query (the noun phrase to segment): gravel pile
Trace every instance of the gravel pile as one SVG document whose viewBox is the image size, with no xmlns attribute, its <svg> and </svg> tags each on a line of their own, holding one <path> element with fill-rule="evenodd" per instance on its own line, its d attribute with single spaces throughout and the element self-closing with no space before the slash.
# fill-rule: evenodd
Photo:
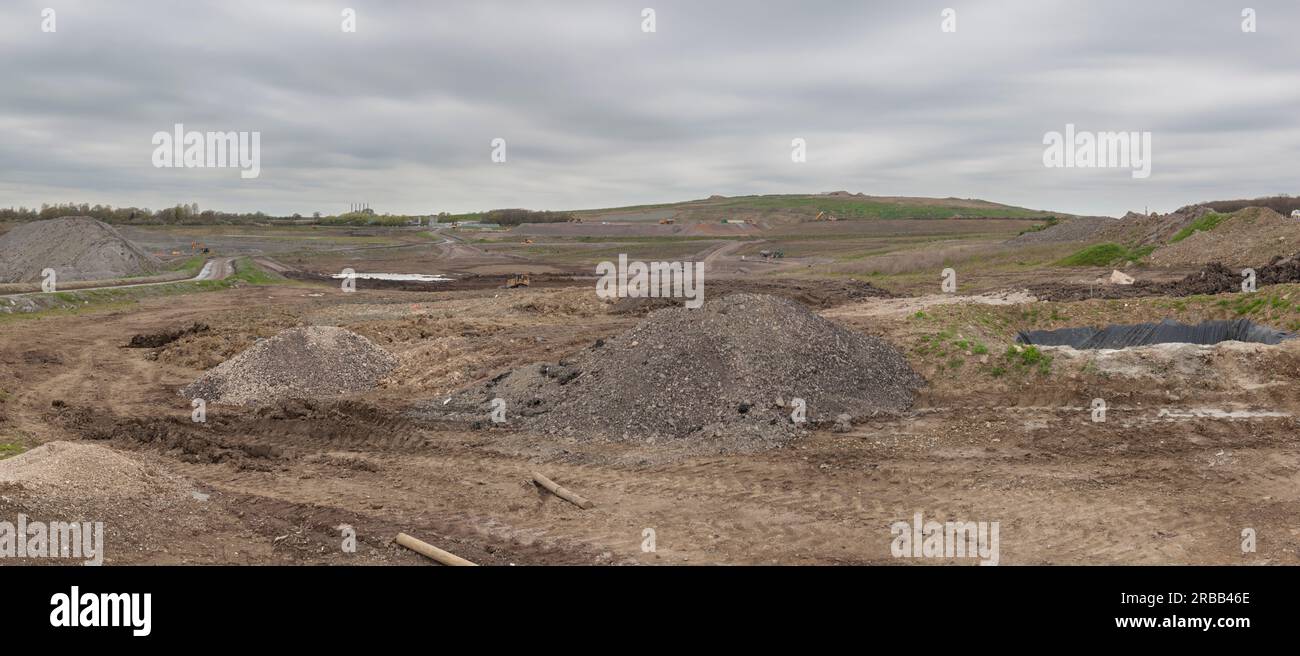
<svg viewBox="0 0 1300 656">
<path fill-rule="evenodd" d="M 1105 217 L 1080 216 L 1061 220 L 1054 225 L 1040 230 L 1025 232 L 1007 241 L 1006 244 L 1021 246 L 1039 244 L 1069 242 L 1082 242 L 1091 240 L 1097 233 L 1116 223 L 1116 219 Z"/>
<path fill-rule="evenodd" d="M 729 450 L 755 450 L 786 443 L 809 425 L 825 425 L 904 411 L 912 405 L 914 389 L 923 383 L 899 350 L 884 341 L 840 327 L 791 300 L 768 295 L 741 293 L 714 299 L 695 310 L 679 307 L 656 311 L 631 330 L 607 341 L 599 341 L 570 359 L 556 364 L 538 364 L 511 371 L 445 402 L 432 402 L 429 411 L 488 423 L 494 397 L 506 400 L 507 424 L 554 435 L 617 440 L 697 440 Z M 791 419 L 795 399 L 804 399 L 808 424 L 795 424 Z"/>
<path fill-rule="evenodd" d="M 269 339 L 262 340 L 206 373 L 192 384 L 182 389 L 181 394 L 188 398 L 201 398 L 210 403 L 223 403 L 235 405 L 258 405 L 286 398 L 321 398 L 361 392 L 371 389 L 398 365 L 398 359 L 362 336 L 339 327 L 314 326 L 288 329 Z"/>
<path fill-rule="evenodd" d="M 178 479 L 157 469 L 145 465 L 103 446 L 73 442 L 58 441 L 48 443 L 16 456 L 0 461 L 0 485 L 15 485 L 25 491 L 48 497 L 80 499 L 132 499 L 164 495 L 179 496 L 187 494 L 187 487 Z"/>
<path fill-rule="evenodd" d="M 89 217 L 65 217 L 56 219 L 20 224 L 0 237 L 0 283 L 36 282 L 44 279 L 40 272 L 47 268 L 55 269 L 58 281 L 114 279 L 156 273 L 163 267 L 158 259 L 126 239 L 114 227 Z"/>
</svg>

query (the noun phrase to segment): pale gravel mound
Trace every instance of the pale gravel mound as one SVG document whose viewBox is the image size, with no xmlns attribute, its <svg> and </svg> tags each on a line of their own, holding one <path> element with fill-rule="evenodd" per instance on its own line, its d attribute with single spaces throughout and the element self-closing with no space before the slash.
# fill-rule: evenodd
<svg viewBox="0 0 1300 656">
<path fill-rule="evenodd" d="M 21 224 L 0 236 L 0 283 L 35 282 L 44 279 L 41 273 L 45 268 L 55 269 L 58 281 L 99 280 L 122 278 L 155 273 L 162 269 L 161 261 L 125 238 L 114 227 L 89 217 L 64 217 Z"/>
<path fill-rule="evenodd" d="M 48 443 L 16 456 L 0 461 L 0 486 L 10 484 L 45 497 L 80 499 L 113 499 L 187 495 L 187 487 L 180 480 L 153 467 L 142 464 L 107 447 L 74 442 L 57 441 Z"/>
<path fill-rule="evenodd" d="M 880 339 L 841 327 L 793 301 L 769 295 L 740 293 L 708 301 L 701 309 L 671 308 L 654 312 L 634 328 L 607 341 L 602 340 L 560 364 L 538 364 L 518 369 L 460 394 L 444 405 L 440 399 L 427 405 L 427 413 L 488 422 L 493 398 L 505 399 L 508 424 L 555 435 L 614 440 L 688 440 L 725 450 L 749 451 L 781 445 L 798 436 L 808 425 L 831 425 L 842 413 L 857 419 L 900 413 L 912 406 L 914 390 L 923 383 L 898 349 Z M 797 425 L 790 420 L 793 398 L 806 401 L 808 424 Z"/>
<path fill-rule="evenodd" d="M 1260 266 L 1268 263 L 1276 256 L 1285 256 L 1300 252 L 1300 220 L 1285 217 L 1268 208 L 1250 207 L 1231 214 L 1212 230 L 1196 232 L 1181 241 L 1158 248 L 1147 258 L 1147 262 L 1156 266 L 1183 266 L 1198 265 L 1210 262 L 1219 262 L 1232 266 Z"/>
<path fill-rule="evenodd" d="M 398 359 L 366 338 L 343 328 L 323 326 L 286 329 L 270 339 L 262 340 L 206 373 L 193 383 L 179 391 L 187 398 L 201 398 L 207 402 L 237 405 L 259 405 L 286 398 L 318 399 L 362 392 L 372 389 L 398 365 Z"/>
</svg>

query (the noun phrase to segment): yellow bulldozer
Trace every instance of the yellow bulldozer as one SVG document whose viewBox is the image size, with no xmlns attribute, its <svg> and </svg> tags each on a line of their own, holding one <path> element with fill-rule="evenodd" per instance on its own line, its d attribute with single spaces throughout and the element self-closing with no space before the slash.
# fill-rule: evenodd
<svg viewBox="0 0 1300 656">
<path fill-rule="evenodd" d="M 509 278 L 506 283 L 506 288 L 510 288 L 529 287 L 531 283 L 530 279 L 530 275 L 525 273 L 525 274 L 514 275 Z"/>
</svg>

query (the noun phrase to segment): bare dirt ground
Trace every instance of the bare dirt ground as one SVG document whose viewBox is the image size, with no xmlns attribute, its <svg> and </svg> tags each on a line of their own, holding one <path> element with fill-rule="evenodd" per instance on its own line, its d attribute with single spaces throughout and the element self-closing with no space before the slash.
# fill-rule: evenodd
<svg viewBox="0 0 1300 656">
<path fill-rule="evenodd" d="M 94 442 L 179 478 L 196 493 L 175 517 L 137 499 L 109 499 L 108 563 L 424 563 L 391 541 L 402 530 L 476 562 L 488 564 L 641 564 L 972 563 L 972 559 L 893 559 L 889 524 L 923 512 L 926 519 L 1001 522 L 1001 563 L 1300 563 L 1300 530 L 1293 524 L 1300 488 L 1295 382 L 1300 376 L 1300 347 L 1214 348 L 1204 353 L 1138 353 L 1119 360 L 1059 353 L 1049 372 L 989 374 L 1013 331 L 974 312 L 1001 312 L 1007 318 L 1033 309 L 1011 295 L 989 304 L 870 298 L 826 304 L 821 312 L 838 323 L 898 343 L 929 382 L 912 412 L 899 419 L 861 421 L 845 434 L 819 428 L 789 447 L 754 454 L 702 455 L 668 445 L 583 442 L 482 426 L 426 422 L 407 414 L 412 405 L 529 363 L 554 360 L 622 331 L 638 320 L 596 301 L 587 288 L 518 290 L 484 289 L 431 293 L 365 289 L 346 296 L 333 287 L 295 283 L 145 300 L 130 308 L 7 322 L 0 326 L 0 440 L 30 447 L 56 440 Z M 403 363 L 380 389 L 353 399 L 277 403 L 259 410 L 211 405 L 205 425 L 191 422 L 191 406 L 176 391 L 208 368 L 285 327 L 341 324 L 396 354 Z M 535 470 L 595 501 L 595 509 L 580 510 L 529 483 Z M 990 353 L 932 353 L 934 336 L 949 319 L 961 335 L 944 335 L 945 343 L 987 339 Z M 0 489 L 0 515 L 51 513 L 17 491 Z M 180 332 L 178 340 L 156 348 L 125 348 L 135 335 Z M 1101 395 L 1111 404 L 1106 423 L 1091 422 L 1087 402 Z M 1248 527 L 1259 533 L 1259 551 L 1243 555 L 1240 534 Z M 341 551 L 341 525 L 357 529 L 357 553 Z M 645 552 L 646 529 L 654 529 L 656 551 Z M 176 331 L 199 321 L 208 331 Z"/>
</svg>

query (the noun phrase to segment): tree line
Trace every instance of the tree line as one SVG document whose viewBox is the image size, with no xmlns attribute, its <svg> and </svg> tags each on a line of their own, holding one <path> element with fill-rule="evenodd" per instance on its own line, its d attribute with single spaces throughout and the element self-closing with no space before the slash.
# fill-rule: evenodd
<svg viewBox="0 0 1300 656">
<path fill-rule="evenodd" d="M 434 219 L 440 222 L 478 221 L 512 227 L 524 223 L 547 223 L 566 222 L 573 219 L 573 214 L 568 212 L 537 211 L 522 209 L 501 209 L 465 214 L 452 214 L 444 212 L 429 215 L 377 214 L 372 210 L 367 210 L 324 216 L 318 211 L 306 217 L 296 213 L 288 216 L 269 215 L 263 212 L 239 213 L 200 209 L 197 203 L 185 204 L 158 210 L 134 207 L 113 207 L 108 205 L 80 203 L 63 203 L 59 204 L 42 204 L 40 208 L 0 208 L 0 222 L 26 222 L 73 216 L 89 217 L 112 224 L 161 225 L 199 225 L 284 222 L 301 223 L 317 223 L 325 225 L 376 225 L 393 226 L 426 223 Z"/>
</svg>

